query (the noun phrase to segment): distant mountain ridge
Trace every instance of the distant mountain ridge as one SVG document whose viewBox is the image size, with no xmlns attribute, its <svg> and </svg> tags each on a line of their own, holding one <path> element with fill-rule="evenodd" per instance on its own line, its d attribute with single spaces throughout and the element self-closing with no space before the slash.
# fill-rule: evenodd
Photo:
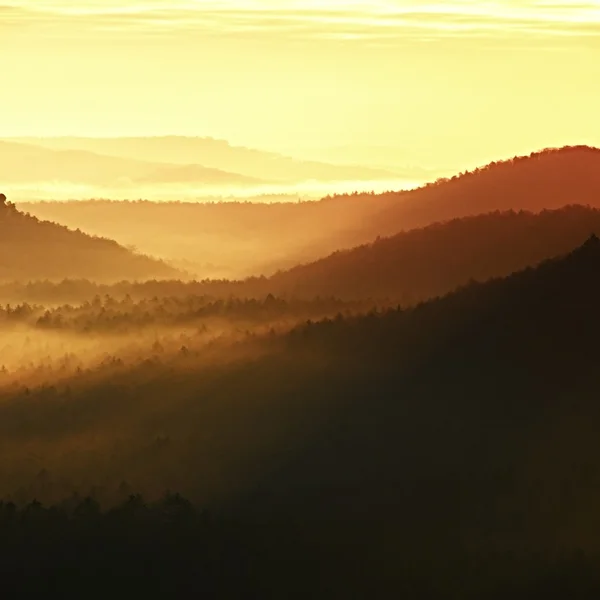
<svg viewBox="0 0 600 600">
<path fill-rule="evenodd" d="M 101 186 L 110 186 L 144 184 L 181 183 L 219 184 L 223 185 L 260 184 L 261 180 L 218 169 L 208 168 L 197 164 L 179 165 L 103 155 L 92 151 L 77 149 L 50 149 L 28 143 L 0 141 L 0 181 L 4 183 L 24 183 L 29 184 L 49 182 L 60 182 Z"/>
<path fill-rule="evenodd" d="M 79 150 L 117 158 L 176 166 L 188 166 L 193 164 L 206 169 L 214 169 L 237 174 L 237 176 L 268 182 L 299 182 L 309 180 L 336 181 L 349 180 L 394 179 L 398 176 L 388 170 L 356 166 L 343 166 L 314 161 L 300 160 L 272 152 L 231 145 L 227 141 L 209 138 L 171 136 L 162 137 L 102 138 L 83 138 L 72 137 L 50 138 L 11 138 L 6 141 L 23 143 L 53 150 Z"/>
</svg>

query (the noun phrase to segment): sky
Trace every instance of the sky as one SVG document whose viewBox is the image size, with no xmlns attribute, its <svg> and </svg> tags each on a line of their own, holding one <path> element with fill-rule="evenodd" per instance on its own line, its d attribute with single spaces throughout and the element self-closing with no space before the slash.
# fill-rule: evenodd
<svg viewBox="0 0 600 600">
<path fill-rule="evenodd" d="M 235 144 L 289 152 L 351 155 L 355 160 L 412 163 L 426 166 L 471 165 L 544 147 L 582 143 L 600 145 L 600 0 L 448 0 L 441 2 L 398 0 L 345 1 L 285 0 L 128 0 L 0 0 L 0 137 L 74 135 L 85 136 L 194 135 L 226 139 Z"/>
</svg>

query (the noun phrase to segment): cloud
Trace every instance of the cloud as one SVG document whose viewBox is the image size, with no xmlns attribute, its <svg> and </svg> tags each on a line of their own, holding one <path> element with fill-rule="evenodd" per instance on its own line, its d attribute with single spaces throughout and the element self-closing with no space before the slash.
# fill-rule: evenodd
<svg viewBox="0 0 600 600">
<path fill-rule="evenodd" d="M 298 39 L 396 40 L 400 38 L 497 37 L 563 37 L 589 39 L 600 37 L 600 0 L 574 3 L 552 0 L 513 0 L 501 2 L 466 0 L 452 0 L 442 3 L 394 0 L 351 1 L 281 0 L 277 2 L 266 0 L 201 0 L 182 2 L 165 2 L 161 0 L 141 0 L 122 2 L 113 0 L 72 2 L 45 0 L 24 0 L 18 5 L 0 5 L 0 30 L 15 31 L 34 28 L 41 35 L 63 35 L 67 32 L 80 35 L 84 33 L 142 35 L 156 34 L 167 35 L 195 34 L 240 36 L 262 34 L 266 39 L 270 36 Z"/>
</svg>

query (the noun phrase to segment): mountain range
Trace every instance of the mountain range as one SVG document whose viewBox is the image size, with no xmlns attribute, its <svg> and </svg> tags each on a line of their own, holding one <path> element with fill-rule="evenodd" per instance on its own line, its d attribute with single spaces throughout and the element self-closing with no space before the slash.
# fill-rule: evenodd
<svg viewBox="0 0 600 600">
<path fill-rule="evenodd" d="M 92 481 L 100 481 L 104 489 L 133 482 L 143 493 L 176 487 L 195 502 L 235 517 L 227 548 L 237 539 L 241 574 L 275 597 L 282 595 L 300 560 L 302 575 L 291 597 L 311 597 L 311 590 L 335 587 L 343 598 L 358 589 L 384 598 L 389 588 L 417 598 L 547 598 L 557 573 L 563 586 L 590 585 L 600 548 L 595 531 L 600 478 L 598 461 L 600 326 L 600 240 L 592 236 L 572 252 L 503 278 L 473 285 L 416 307 L 305 323 L 287 333 L 261 339 L 259 353 L 253 340 L 226 350 L 230 358 L 214 364 L 204 356 L 182 352 L 168 360 L 148 360 L 135 367 L 102 367 L 92 374 L 73 376 L 67 385 L 5 392 L 0 405 L 0 429 L 17 481 L 31 472 L 36 492 L 49 494 L 65 481 L 76 489 L 88 489 Z M 74 461 L 65 458 L 65 450 L 90 439 Z M 31 466 L 31 447 L 41 459 Z"/>
<path fill-rule="evenodd" d="M 109 202 L 15 205 L 0 196 L 0 331 L 0 502 L 1 557 L 13 589 L 59 581 L 80 591 L 98 578 L 119 590 L 125 577 L 170 595 L 177 585 L 207 597 L 272 598 L 559 599 L 599 597 L 600 403 L 600 276 L 600 150 L 580 146 L 542 151 L 437 181 L 412 192 L 340 195 L 298 204 Z M 227 262 L 233 270 L 261 274 L 250 278 L 190 281 L 168 264 L 139 254 L 114 241 L 89 235 L 111 229 L 120 243 L 131 230 L 145 253 L 161 244 L 165 257 Z M 38 207 L 72 229 L 21 211 Z"/>
<path fill-rule="evenodd" d="M 160 184 L 253 185 L 268 183 L 291 183 L 312 180 L 326 181 L 396 179 L 397 175 L 387 170 L 329 164 L 320 162 L 299 160 L 275 153 L 231 145 L 225 141 L 208 138 L 170 137 L 124 138 L 28 138 L 6 139 L 0 145 L 0 180 L 29 184 L 50 181 L 58 181 L 109 187 L 127 184 Z"/>
<path fill-rule="evenodd" d="M 109 202 L 105 201 L 21 203 L 22 208 L 39 217 L 114 239 L 123 244 L 137 246 L 141 251 L 172 261 L 185 261 L 186 267 L 199 278 L 238 278 L 253 275 L 267 275 L 320 259 L 334 252 L 372 243 L 377 237 L 386 237 L 450 220 L 499 211 L 528 211 L 536 213 L 546 209 L 557 209 L 573 203 L 600 208 L 600 150 L 583 146 L 549 149 L 506 161 L 492 163 L 474 171 L 439 180 L 415 190 L 373 194 L 332 195 L 317 202 L 285 203 L 205 203 Z M 556 246 L 559 252 L 567 248 Z"/>
<path fill-rule="evenodd" d="M 325 258 L 275 274 L 265 284 L 265 289 L 272 293 L 294 297 L 330 296 L 347 299 L 365 298 L 384 299 L 410 304 L 450 292 L 472 280 L 482 281 L 507 275 L 548 258 L 561 255 L 580 243 L 592 233 L 600 233 L 600 209 L 575 205 L 553 210 L 543 210 L 539 213 L 524 211 L 498 211 L 481 215 L 453 219 L 404 232 L 344 251 L 338 251 Z"/>
</svg>

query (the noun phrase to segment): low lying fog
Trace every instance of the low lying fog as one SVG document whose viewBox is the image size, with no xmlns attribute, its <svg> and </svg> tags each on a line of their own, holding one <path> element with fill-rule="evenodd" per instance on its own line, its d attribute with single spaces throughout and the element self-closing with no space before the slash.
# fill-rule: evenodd
<svg viewBox="0 0 600 600">
<path fill-rule="evenodd" d="M 139 198 L 157 201 L 179 201 L 202 200 L 206 201 L 249 200 L 261 200 L 261 196 L 277 195 L 285 197 L 279 201 L 315 200 L 330 194 L 337 194 L 372 191 L 379 193 L 392 190 L 396 191 L 401 190 L 413 189 L 422 185 L 423 181 L 400 179 L 366 181 L 362 180 L 350 181 L 309 181 L 293 184 L 269 184 L 254 186 L 218 186 L 186 184 L 158 184 L 145 186 L 138 183 L 134 185 L 124 181 L 121 186 L 95 186 L 75 184 L 70 182 L 54 181 L 32 184 L 21 184 L 5 185 L 6 194 L 14 201 L 71 200 L 98 198 L 109 198 L 114 200 L 133 199 Z"/>
</svg>

